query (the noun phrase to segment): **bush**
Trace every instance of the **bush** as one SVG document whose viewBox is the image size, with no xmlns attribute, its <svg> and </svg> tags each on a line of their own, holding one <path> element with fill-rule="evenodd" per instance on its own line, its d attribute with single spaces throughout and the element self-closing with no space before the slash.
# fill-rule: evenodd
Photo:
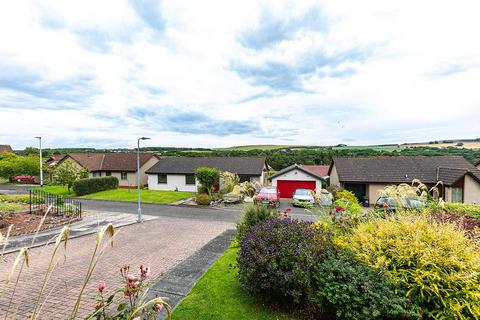
<svg viewBox="0 0 480 320">
<path fill-rule="evenodd" d="M 73 189 L 77 196 L 80 196 L 92 193 L 118 188 L 119 181 L 116 177 L 108 176 L 110 177 L 105 177 L 89 178 L 76 180 L 73 184 Z"/>
<path fill-rule="evenodd" d="M 464 215 L 469 216 L 473 218 L 480 219 L 480 205 L 476 204 L 453 203 L 452 203 L 444 203 L 444 205 L 442 211 L 446 212 L 447 213 L 452 213 Z"/>
<path fill-rule="evenodd" d="M 341 199 L 345 199 L 349 201 L 350 203 L 355 204 L 359 204 L 359 201 L 353 192 L 346 190 L 339 190 L 334 193 L 334 199 L 336 200 Z"/>
<path fill-rule="evenodd" d="M 200 167 L 196 169 L 196 171 L 195 175 L 201 185 L 206 189 L 208 194 L 212 194 L 213 189 L 215 185 L 215 184 L 219 182 L 220 172 L 215 168 L 204 167 Z"/>
<path fill-rule="evenodd" d="M 196 202 L 198 205 L 202 205 L 205 206 L 210 205 L 210 204 L 212 200 L 211 196 L 210 196 L 207 194 L 197 194 L 196 198 Z"/>
<path fill-rule="evenodd" d="M 271 209 L 263 205 L 250 204 L 250 205 L 245 206 L 244 211 L 243 209 L 243 214 L 240 220 L 236 225 L 237 233 L 237 237 L 238 241 L 242 241 L 241 240 L 249 229 L 253 226 L 257 224 L 266 220 L 274 215 L 274 211 Z"/>
<path fill-rule="evenodd" d="M 238 275 L 241 286 L 248 291 L 274 301 L 291 304 L 306 301 L 307 293 L 311 286 L 311 269 L 313 264 L 320 260 L 326 251 L 326 241 L 322 242 L 320 237 L 316 237 L 310 223 L 288 219 L 269 218 L 265 221 L 255 225 L 249 230 L 240 242 L 240 251 L 238 259 Z"/>
<path fill-rule="evenodd" d="M 0 197 L 0 201 L 12 203 L 22 203 L 26 204 L 30 203 L 30 196 L 28 195 L 5 195 L 1 194 Z"/>
<path fill-rule="evenodd" d="M 353 251 L 358 259 L 376 268 L 383 269 L 392 281 L 406 291 L 409 298 L 426 310 L 428 315 L 436 319 L 480 319 L 480 253 L 477 245 L 467 238 L 463 232 L 455 229 L 455 226 L 447 224 L 438 224 L 425 217 L 401 216 L 396 220 L 379 220 L 360 225 L 352 231 L 351 235 L 344 238 L 339 244 Z"/>
<path fill-rule="evenodd" d="M 395 289 L 386 276 L 354 260 L 351 254 L 345 251 L 335 252 L 331 251 L 327 258 L 318 266 L 313 275 L 314 289 L 309 296 L 309 301 L 320 311 L 331 318 L 335 316 L 339 319 L 363 320 L 378 319 L 417 319 L 421 317 L 418 312 L 418 307 L 414 306 L 404 295 L 404 291 L 396 293 Z"/>
</svg>

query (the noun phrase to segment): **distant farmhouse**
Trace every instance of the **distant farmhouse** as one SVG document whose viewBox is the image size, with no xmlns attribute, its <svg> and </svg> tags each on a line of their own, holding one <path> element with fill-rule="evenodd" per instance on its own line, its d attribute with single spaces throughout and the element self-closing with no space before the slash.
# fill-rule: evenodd
<svg viewBox="0 0 480 320">
<path fill-rule="evenodd" d="M 331 185 L 342 187 L 355 193 L 362 202 L 367 197 L 372 204 L 379 196 L 379 191 L 389 185 L 404 183 L 411 183 L 413 179 L 418 179 L 423 183 L 430 187 L 440 181 L 444 183 L 440 190 L 440 195 L 446 202 L 480 203 L 480 169 L 480 163 L 476 167 L 462 157 L 456 156 L 393 156 L 391 157 L 362 157 L 334 158 L 329 170 L 330 180 Z"/>
<path fill-rule="evenodd" d="M 125 153 L 68 153 L 60 159 L 49 159 L 52 167 L 60 164 L 68 159 L 72 160 L 79 166 L 88 170 L 91 177 L 114 176 L 118 178 L 120 187 L 137 187 L 137 154 L 133 152 L 127 152 Z M 159 157 L 153 153 L 140 153 L 140 180 L 142 185 L 146 185 L 148 181 L 147 179 L 146 170 L 150 168 L 159 161 Z"/>
<path fill-rule="evenodd" d="M 14 153 L 13 152 L 13 150 L 10 145 L 0 145 L 0 154 L 6 152 Z"/>
<path fill-rule="evenodd" d="M 265 180 L 265 175 L 268 169 L 265 158 L 259 157 L 166 157 L 161 159 L 146 172 L 148 175 L 148 187 L 152 190 L 172 190 L 196 192 L 199 183 L 195 176 L 196 169 L 200 167 L 210 167 L 218 169 L 220 171 L 226 171 L 237 174 L 241 181 L 246 181 L 257 182 L 263 185 Z"/>
</svg>

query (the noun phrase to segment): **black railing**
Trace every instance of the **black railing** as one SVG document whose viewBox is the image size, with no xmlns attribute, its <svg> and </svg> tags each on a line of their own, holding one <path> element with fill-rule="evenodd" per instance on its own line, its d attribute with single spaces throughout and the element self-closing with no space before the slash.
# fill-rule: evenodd
<svg viewBox="0 0 480 320">
<path fill-rule="evenodd" d="M 52 194 L 38 189 L 30 190 L 30 214 L 34 211 L 41 210 L 44 212 L 51 206 L 51 214 L 54 214 L 65 217 L 77 218 L 81 218 L 82 210 L 81 202 L 74 199 Z"/>
</svg>

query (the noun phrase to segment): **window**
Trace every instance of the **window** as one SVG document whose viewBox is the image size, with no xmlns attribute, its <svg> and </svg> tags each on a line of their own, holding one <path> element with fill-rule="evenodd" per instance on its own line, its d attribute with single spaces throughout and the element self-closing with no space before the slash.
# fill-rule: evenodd
<svg viewBox="0 0 480 320">
<path fill-rule="evenodd" d="M 106 176 L 111 176 L 111 174 L 112 176 L 111 171 L 106 171 Z"/>
<path fill-rule="evenodd" d="M 195 175 L 193 174 L 187 174 L 189 175 L 185 175 L 185 184 L 188 185 L 195 185 L 196 181 L 195 180 Z"/>
<path fill-rule="evenodd" d="M 101 176 L 101 172 L 92 172 L 92 177 L 97 177 Z"/>
<path fill-rule="evenodd" d="M 121 172 L 121 180 L 127 180 L 127 172 Z"/>
<path fill-rule="evenodd" d="M 167 175 L 165 174 L 158 174 L 158 184 L 167 184 Z"/>
<path fill-rule="evenodd" d="M 463 202 L 463 188 L 454 187 L 453 189 L 452 187 L 452 202 L 456 203 L 460 203 Z"/>
</svg>

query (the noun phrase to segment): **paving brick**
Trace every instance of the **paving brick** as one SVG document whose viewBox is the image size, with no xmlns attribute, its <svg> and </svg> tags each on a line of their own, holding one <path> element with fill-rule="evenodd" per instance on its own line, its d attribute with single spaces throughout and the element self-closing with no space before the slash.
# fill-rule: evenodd
<svg viewBox="0 0 480 320">
<path fill-rule="evenodd" d="M 161 217 L 158 219 L 117 229 L 113 247 L 107 247 L 83 295 L 79 317 L 82 318 L 94 308 L 97 291 L 97 285 L 99 281 L 105 281 L 108 291 L 120 285 L 119 270 L 122 265 L 129 264 L 134 271 L 142 263 L 152 267 L 152 281 L 187 258 L 216 236 L 233 227 L 233 223 Z M 62 247 L 58 252 L 55 262 L 55 266 L 42 299 L 42 307 L 39 319 L 68 319 L 83 281 L 95 244 L 95 234 L 84 237 L 68 240 L 66 253 Z M 26 267 L 20 278 L 7 319 L 23 319 L 29 317 L 38 294 L 53 248 L 52 245 L 30 249 L 30 267 Z M 0 284 L 4 283 L 17 254 L 13 253 L 4 256 L 0 262 Z M 0 298 L 0 318 L 4 318 L 6 313 L 15 280 L 16 274 L 4 293 Z"/>
</svg>

